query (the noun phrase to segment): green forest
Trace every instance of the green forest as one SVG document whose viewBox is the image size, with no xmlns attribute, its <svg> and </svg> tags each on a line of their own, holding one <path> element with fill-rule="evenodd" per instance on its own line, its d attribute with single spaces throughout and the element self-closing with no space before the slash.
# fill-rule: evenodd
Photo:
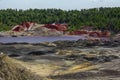
<svg viewBox="0 0 120 80">
<path fill-rule="evenodd" d="M 53 9 L 29 9 L 25 10 L 19 9 L 20 10 L 14 9 L 1 9 L 0 12 L 0 31 L 3 31 L 10 30 L 14 25 L 19 24 L 23 22 L 29 21 L 32 22 L 36 22 L 41 24 L 54 23 L 54 22 L 59 23 L 67 23 L 69 26 L 69 30 L 73 30 L 81 28 L 83 26 L 92 26 L 96 29 L 98 29 L 102 30 L 107 29 L 114 32 L 119 32 L 120 30 L 120 7 L 108 8 L 102 8 L 103 7 L 99 8 L 86 9 L 78 10 L 69 10 Z"/>
</svg>

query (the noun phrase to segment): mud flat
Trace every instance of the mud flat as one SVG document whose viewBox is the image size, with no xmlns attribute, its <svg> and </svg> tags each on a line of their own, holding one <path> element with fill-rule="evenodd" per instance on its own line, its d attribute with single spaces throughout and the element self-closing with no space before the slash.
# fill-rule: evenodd
<svg viewBox="0 0 120 80">
<path fill-rule="evenodd" d="M 46 80 L 89 80 L 120 80 L 120 42 L 118 41 L 106 41 L 108 42 L 102 41 L 98 41 L 94 42 L 81 40 L 75 41 L 69 41 L 68 40 L 64 41 L 47 42 L 41 43 L 1 43 L 0 46 L 0 52 L 2 52 L 10 57 L 18 60 L 20 64 L 35 74 L 39 75 L 46 78 Z"/>
</svg>

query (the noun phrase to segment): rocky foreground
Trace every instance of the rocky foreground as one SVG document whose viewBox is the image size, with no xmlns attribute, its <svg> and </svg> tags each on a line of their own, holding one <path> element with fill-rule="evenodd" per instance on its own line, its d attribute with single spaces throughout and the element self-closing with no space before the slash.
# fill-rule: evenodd
<svg viewBox="0 0 120 80">
<path fill-rule="evenodd" d="M 27 69 L 25 67 L 21 66 L 17 60 L 9 58 L 8 56 L 4 54 L 0 54 L 0 80 L 41 80 L 45 79 L 37 75 L 35 75 L 35 74 L 31 72 Z"/>
<path fill-rule="evenodd" d="M 22 66 L 29 70 L 33 73 L 37 75 L 39 75 L 45 78 L 45 79 L 42 80 L 120 80 L 120 41 L 113 40 L 111 41 L 95 41 L 83 40 L 80 40 L 76 41 L 62 41 L 48 42 L 32 44 L 26 43 L 9 43 L 5 44 L 1 43 L 0 46 L 0 51 L 6 54 L 10 57 L 20 60 L 19 63 Z M 32 78 L 28 80 L 34 80 Z M 17 64 L 12 64 L 15 65 Z M 14 80 L 16 79 L 11 79 Z M 1 74 L 0 76 L 1 78 Z"/>
</svg>

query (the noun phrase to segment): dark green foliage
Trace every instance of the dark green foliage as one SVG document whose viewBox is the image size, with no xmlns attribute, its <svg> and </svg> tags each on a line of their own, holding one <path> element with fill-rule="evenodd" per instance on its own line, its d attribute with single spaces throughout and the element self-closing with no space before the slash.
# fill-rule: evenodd
<svg viewBox="0 0 120 80">
<path fill-rule="evenodd" d="M 120 9 L 119 7 L 111 8 L 104 8 L 100 7 L 102 8 L 85 9 L 80 10 L 82 11 L 76 10 L 69 10 L 67 11 L 59 9 L 36 9 L 20 10 L 7 9 L 5 10 L 0 10 L 0 23 L 3 25 L 1 26 L 0 24 L 0 31 L 1 30 L 6 30 L 6 28 L 1 28 L 1 27 L 5 27 L 8 26 L 7 29 L 8 31 L 9 27 L 15 26 L 14 25 L 22 23 L 24 21 L 28 21 L 40 23 L 44 24 L 45 23 L 53 23 L 55 22 L 60 23 L 64 23 L 64 22 L 69 24 L 70 28 L 69 29 L 71 30 L 78 29 L 82 26 L 94 26 L 95 29 L 108 29 L 115 32 L 119 32 L 120 30 Z"/>
<path fill-rule="evenodd" d="M 0 24 L 0 31 L 7 31 L 11 29 L 10 27 L 4 24 Z"/>
</svg>

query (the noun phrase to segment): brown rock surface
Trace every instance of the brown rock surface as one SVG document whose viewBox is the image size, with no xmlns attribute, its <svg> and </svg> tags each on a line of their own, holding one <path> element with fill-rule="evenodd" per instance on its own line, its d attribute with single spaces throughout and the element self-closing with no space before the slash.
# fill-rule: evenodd
<svg viewBox="0 0 120 80">
<path fill-rule="evenodd" d="M 31 72 L 20 64 L 19 63 L 18 61 L 10 58 L 6 55 L 4 54 L 0 54 L 0 80 L 43 80 L 43 78 L 42 78 L 39 76 L 38 76 Z"/>
</svg>

